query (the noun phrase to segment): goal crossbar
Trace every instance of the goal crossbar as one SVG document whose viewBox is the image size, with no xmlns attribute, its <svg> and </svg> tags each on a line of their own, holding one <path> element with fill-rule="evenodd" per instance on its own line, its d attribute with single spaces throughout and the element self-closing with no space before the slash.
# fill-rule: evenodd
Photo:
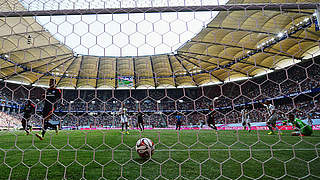
<svg viewBox="0 0 320 180">
<path fill-rule="evenodd" d="M 276 10 L 280 11 L 284 10 L 295 9 L 299 10 L 306 9 L 317 9 L 320 5 L 320 4 L 316 3 L 301 3 L 297 4 L 295 3 L 291 3 L 269 4 L 262 3 L 260 4 L 235 4 L 219 5 L 197 6 L 189 6 L 155 7 L 146 7 L 124 8 L 118 8 L 84 9 L 74 9 L 52 10 L 20 11 L 0 12 L 0 17 L 17 17 L 40 16 L 48 16 L 71 15 L 78 15 L 101 14 L 114 14 L 135 13 L 143 13 L 166 12 L 186 12 L 209 11 L 232 11 L 255 10 Z"/>
</svg>

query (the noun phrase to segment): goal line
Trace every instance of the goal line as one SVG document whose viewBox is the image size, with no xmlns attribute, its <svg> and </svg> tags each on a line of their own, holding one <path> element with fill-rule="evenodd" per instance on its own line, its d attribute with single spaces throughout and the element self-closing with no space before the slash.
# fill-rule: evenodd
<svg viewBox="0 0 320 180">
<path fill-rule="evenodd" d="M 199 152 L 218 151 L 249 151 L 253 152 L 268 151 L 315 151 L 315 150 L 319 151 L 320 149 L 320 148 L 294 148 L 290 149 L 286 148 L 282 149 L 266 149 L 268 148 L 260 149 L 229 149 L 225 148 L 227 149 L 157 149 L 154 151 L 159 152 Z M 96 150 L 76 149 L 55 149 L 51 148 L 53 149 L 40 149 L 42 150 L 34 149 L 23 149 L 22 151 L 40 151 L 38 152 L 47 151 L 54 151 L 73 152 L 105 152 L 109 151 L 118 152 L 126 152 L 135 151 L 134 148 L 132 150 L 110 149 L 100 150 L 102 149 Z M 16 149 L 0 149 L 0 150 L 4 152 L 15 151 L 20 151 L 22 150 Z"/>
</svg>

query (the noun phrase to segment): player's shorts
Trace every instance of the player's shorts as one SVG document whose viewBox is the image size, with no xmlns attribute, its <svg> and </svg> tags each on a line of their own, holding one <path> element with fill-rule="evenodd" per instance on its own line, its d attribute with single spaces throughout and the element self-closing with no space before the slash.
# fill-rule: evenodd
<svg viewBox="0 0 320 180">
<path fill-rule="evenodd" d="M 313 130 L 309 127 L 302 129 L 301 132 L 302 135 L 309 136 L 313 133 Z"/>
<path fill-rule="evenodd" d="M 215 125 L 215 121 L 213 120 L 208 119 L 207 122 L 207 124 L 211 124 Z"/>
<path fill-rule="evenodd" d="M 244 126 L 250 123 L 250 119 L 242 119 L 242 125 Z"/>
<path fill-rule="evenodd" d="M 43 109 L 42 113 L 42 117 L 45 118 L 53 113 L 54 109 L 53 109 L 45 108 L 47 109 Z"/>
<path fill-rule="evenodd" d="M 276 125 L 277 116 L 278 115 L 274 114 L 270 117 L 269 118 L 267 121 L 267 123 L 272 125 Z"/>
<path fill-rule="evenodd" d="M 27 120 L 28 119 L 31 117 L 31 114 L 24 114 L 23 118 Z"/>
<path fill-rule="evenodd" d="M 182 121 L 177 121 L 176 123 L 177 125 L 181 125 L 182 123 Z"/>
<path fill-rule="evenodd" d="M 25 127 L 25 126 L 27 123 L 27 119 L 23 118 L 22 118 L 21 122 L 23 127 Z"/>
<path fill-rule="evenodd" d="M 45 104 L 44 108 L 43 109 L 42 114 L 43 118 L 45 118 L 53 113 L 55 108 L 54 107 L 54 106 L 50 104 L 51 105 Z"/>
<path fill-rule="evenodd" d="M 140 124 L 144 124 L 143 120 L 138 120 L 139 125 Z"/>
<path fill-rule="evenodd" d="M 302 131 L 301 134 L 305 136 L 311 136 L 312 132 L 313 131 Z"/>
<path fill-rule="evenodd" d="M 121 123 L 128 123 L 128 118 L 126 116 L 122 116 L 121 114 Z"/>
</svg>

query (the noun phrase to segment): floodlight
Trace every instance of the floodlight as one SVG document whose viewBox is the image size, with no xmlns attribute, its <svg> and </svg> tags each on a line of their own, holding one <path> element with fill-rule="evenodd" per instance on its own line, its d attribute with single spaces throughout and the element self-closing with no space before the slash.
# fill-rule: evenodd
<svg viewBox="0 0 320 180">
<path fill-rule="evenodd" d="M 279 32 L 277 36 L 280 38 L 284 36 L 284 34 L 280 32 L 280 34 Z"/>
</svg>

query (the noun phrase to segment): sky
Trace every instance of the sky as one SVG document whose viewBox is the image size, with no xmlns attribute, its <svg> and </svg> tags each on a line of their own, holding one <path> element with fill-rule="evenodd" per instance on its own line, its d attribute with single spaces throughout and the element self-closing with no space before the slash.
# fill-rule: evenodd
<svg viewBox="0 0 320 180">
<path fill-rule="evenodd" d="M 206 12 L 179 12 L 157 13 L 139 13 L 117 14 L 79 15 L 49 16 L 35 16 L 36 20 L 57 39 L 72 49 L 75 53 L 83 55 L 106 56 L 137 56 L 163 54 L 173 52 L 193 37 L 217 15 L 218 11 Z M 121 8 L 144 7 L 175 6 L 192 6 L 225 4 L 227 0 L 219 1 L 205 0 L 201 1 L 193 0 L 109 0 L 102 1 L 96 0 L 51 0 L 46 2 L 45 0 L 20 0 L 27 10 L 47 10 L 76 9 L 99 8 Z"/>
</svg>

